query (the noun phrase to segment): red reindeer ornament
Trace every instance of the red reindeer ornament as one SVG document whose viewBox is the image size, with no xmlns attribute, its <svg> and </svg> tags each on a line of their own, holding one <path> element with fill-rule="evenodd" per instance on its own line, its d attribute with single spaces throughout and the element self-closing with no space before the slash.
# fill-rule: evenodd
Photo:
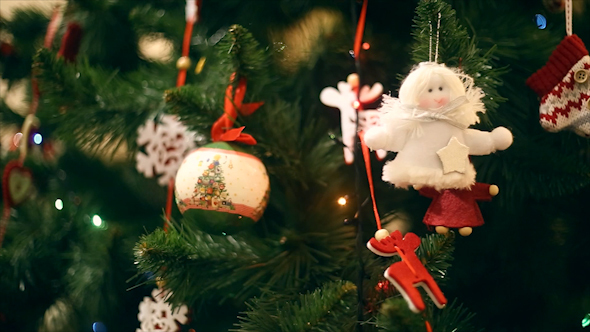
<svg viewBox="0 0 590 332">
<path fill-rule="evenodd" d="M 401 261 L 394 263 L 385 271 L 384 275 L 396 288 L 404 298 L 413 312 L 418 313 L 425 309 L 425 304 L 417 287 L 421 286 L 425 289 L 429 296 L 438 308 L 443 308 L 447 302 L 447 300 L 439 287 L 415 253 L 421 242 L 420 238 L 415 233 L 408 233 L 403 237 L 400 231 L 395 231 L 388 236 L 380 240 L 373 238 L 367 243 L 367 248 L 374 253 L 381 256 L 388 257 L 399 255 L 402 259 Z"/>
</svg>

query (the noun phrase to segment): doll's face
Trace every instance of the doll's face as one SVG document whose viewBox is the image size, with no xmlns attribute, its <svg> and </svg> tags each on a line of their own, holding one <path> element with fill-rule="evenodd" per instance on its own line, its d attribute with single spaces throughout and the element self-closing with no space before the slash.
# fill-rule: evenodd
<svg viewBox="0 0 590 332">
<path fill-rule="evenodd" d="M 419 106 L 422 108 L 431 110 L 439 108 L 447 104 L 450 100 L 450 88 L 442 76 L 438 74 L 431 75 L 430 81 L 427 86 L 425 90 L 421 93 L 418 99 Z"/>
</svg>

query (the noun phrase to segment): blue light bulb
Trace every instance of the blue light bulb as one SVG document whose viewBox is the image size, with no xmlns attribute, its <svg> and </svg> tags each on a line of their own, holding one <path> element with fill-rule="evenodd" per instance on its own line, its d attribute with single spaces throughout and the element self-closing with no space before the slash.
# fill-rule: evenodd
<svg viewBox="0 0 590 332">
<path fill-rule="evenodd" d="M 37 134 L 34 134 L 33 138 L 33 142 L 38 145 L 40 145 L 42 143 L 43 139 L 41 134 L 39 133 L 35 133 Z"/>
<path fill-rule="evenodd" d="M 92 326 L 93 332 L 107 332 L 107 329 L 103 322 L 94 322 Z"/>
<path fill-rule="evenodd" d="M 535 17 L 535 22 L 538 28 L 541 29 L 545 29 L 547 25 L 547 21 L 545 17 L 544 16 L 540 14 L 536 14 Z"/>
</svg>

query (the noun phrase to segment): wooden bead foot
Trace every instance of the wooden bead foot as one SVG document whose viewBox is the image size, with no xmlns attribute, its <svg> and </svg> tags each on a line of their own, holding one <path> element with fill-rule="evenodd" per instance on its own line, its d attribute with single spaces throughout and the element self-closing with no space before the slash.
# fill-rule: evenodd
<svg viewBox="0 0 590 332">
<path fill-rule="evenodd" d="M 468 235 L 472 234 L 472 228 L 470 227 L 464 227 L 459 229 L 459 234 L 463 236 L 470 236 Z"/>
</svg>

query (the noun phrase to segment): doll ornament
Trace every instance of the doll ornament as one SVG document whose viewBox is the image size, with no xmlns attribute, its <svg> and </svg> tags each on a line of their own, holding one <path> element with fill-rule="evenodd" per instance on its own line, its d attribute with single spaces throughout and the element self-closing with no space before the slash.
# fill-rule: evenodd
<svg viewBox="0 0 590 332">
<path fill-rule="evenodd" d="M 488 132 L 467 128 L 479 122 L 478 114 L 486 111 L 481 99 L 484 95 L 482 90 L 474 86 L 473 79 L 459 70 L 447 67 L 443 64 L 424 62 L 415 67 L 401 84 L 398 98 L 385 95 L 380 109 L 382 125 L 368 130 L 365 135 L 366 145 L 374 150 L 381 149 L 398 153 L 395 159 L 385 164 L 382 179 L 400 188 L 412 186 L 424 195 L 434 199 L 423 221 L 430 227 L 436 227 L 437 232 L 444 233 L 450 228 L 459 228 L 462 235 L 470 235 L 471 227 L 483 225 L 483 219 L 476 204 L 476 200 L 488 200 L 499 191 L 496 186 L 475 183 L 476 171 L 469 159 L 469 155 L 485 155 L 508 148 L 512 143 L 513 138 L 511 132 L 502 126 Z"/>
</svg>

